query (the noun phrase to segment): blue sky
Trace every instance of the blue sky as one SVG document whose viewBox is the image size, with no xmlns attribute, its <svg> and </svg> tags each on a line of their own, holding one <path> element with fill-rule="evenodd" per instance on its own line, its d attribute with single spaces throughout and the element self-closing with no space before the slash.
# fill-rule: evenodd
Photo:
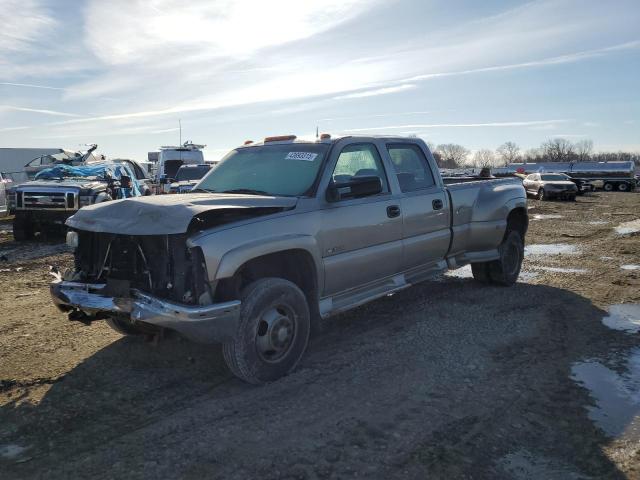
<svg viewBox="0 0 640 480">
<path fill-rule="evenodd" d="M 471 150 L 494 148 L 509 139 L 528 149 L 555 135 L 575 140 L 591 138 L 597 150 L 640 150 L 640 1 L 603 1 L 579 0 L 532 1 L 332 0 L 311 2 L 300 0 L 109 0 L 0 0 L 0 147 L 74 147 L 95 142 L 106 155 L 143 159 L 147 151 L 178 142 L 178 119 L 182 120 L 184 138 L 207 144 L 206 158 L 214 160 L 245 140 L 277 134 L 314 135 L 315 128 L 335 134 L 375 133 L 416 134 L 434 143 L 461 143 Z"/>
</svg>

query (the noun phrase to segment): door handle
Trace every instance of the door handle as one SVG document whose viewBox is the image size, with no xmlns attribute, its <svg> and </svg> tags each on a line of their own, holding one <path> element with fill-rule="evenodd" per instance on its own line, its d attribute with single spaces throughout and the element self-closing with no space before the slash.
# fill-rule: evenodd
<svg viewBox="0 0 640 480">
<path fill-rule="evenodd" d="M 433 199 L 432 205 L 434 210 L 439 210 L 443 208 L 443 201 L 440 199 L 435 199 L 434 201 Z"/>
<path fill-rule="evenodd" d="M 387 216 L 390 218 L 394 218 L 399 216 L 401 212 L 400 207 L 397 205 L 392 205 L 387 207 Z"/>
</svg>

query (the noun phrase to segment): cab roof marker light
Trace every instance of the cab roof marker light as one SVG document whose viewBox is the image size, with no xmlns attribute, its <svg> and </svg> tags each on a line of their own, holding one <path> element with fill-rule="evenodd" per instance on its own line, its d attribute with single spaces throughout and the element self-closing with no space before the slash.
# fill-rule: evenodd
<svg viewBox="0 0 640 480">
<path fill-rule="evenodd" d="M 327 133 L 322 133 L 320 136 L 320 140 L 329 140 L 331 139 L 331 135 Z"/>
<path fill-rule="evenodd" d="M 287 141 L 293 141 L 297 138 L 296 135 L 285 135 L 281 136 L 277 136 L 267 137 L 264 139 L 264 143 L 272 142 Z"/>
<path fill-rule="evenodd" d="M 253 141 L 251 140 L 247 140 L 242 144 L 245 145 L 249 145 L 253 143 Z"/>
</svg>

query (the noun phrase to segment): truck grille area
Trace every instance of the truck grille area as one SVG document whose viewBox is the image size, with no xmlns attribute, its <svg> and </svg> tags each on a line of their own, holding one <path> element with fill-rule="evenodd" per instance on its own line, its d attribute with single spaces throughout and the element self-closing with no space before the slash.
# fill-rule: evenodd
<svg viewBox="0 0 640 480">
<path fill-rule="evenodd" d="M 61 190 L 51 191 L 29 190 L 22 190 L 17 192 L 18 198 L 17 205 L 17 209 L 34 210 L 40 209 L 45 210 L 78 210 L 78 192 Z"/>
<path fill-rule="evenodd" d="M 75 271 L 74 278 L 91 283 L 106 283 L 108 289 L 110 285 L 117 285 L 118 294 L 113 296 L 125 296 L 130 289 L 137 289 L 163 299 L 186 304 L 197 304 L 202 295 L 209 292 L 206 280 L 204 259 L 199 248 L 187 249 L 185 235 L 128 236 L 79 231 L 79 243 L 75 253 Z"/>
</svg>

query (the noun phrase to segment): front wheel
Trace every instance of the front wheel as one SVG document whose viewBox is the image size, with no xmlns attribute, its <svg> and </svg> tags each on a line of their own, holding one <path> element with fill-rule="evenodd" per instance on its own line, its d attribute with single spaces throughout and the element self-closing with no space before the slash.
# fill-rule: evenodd
<svg viewBox="0 0 640 480">
<path fill-rule="evenodd" d="M 625 192 L 629 190 L 629 184 L 623 182 L 619 184 L 618 185 L 618 190 L 621 192 Z"/>
<path fill-rule="evenodd" d="M 542 201 L 546 199 L 546 195 L 544 189 L 542 188 L 538 190 L 537 199 Z"/>
<path fill-rule="evenodd" d="M 233 339 L 223 344 L 223 356 L 232 373 L 246 382 L 254 384 L 262 384 L 276 380 L 292 371 L 298 363 L 307 347 L 310 331 L 310 314 L 307 300 L 303 292 L 292 282 L 278 278 L 263 278 L 252 283 L 243 290 L 241 297 L 241 310 L 238 328 Z"/>
<path fill-rule="evenodd" d="M 28 217 L 20 215 L 15 215 L 13 222 L 13 235 L 15 241 L 24 241 L 32 239 L 34 235 L 33 227 Z"/>
</svg>

